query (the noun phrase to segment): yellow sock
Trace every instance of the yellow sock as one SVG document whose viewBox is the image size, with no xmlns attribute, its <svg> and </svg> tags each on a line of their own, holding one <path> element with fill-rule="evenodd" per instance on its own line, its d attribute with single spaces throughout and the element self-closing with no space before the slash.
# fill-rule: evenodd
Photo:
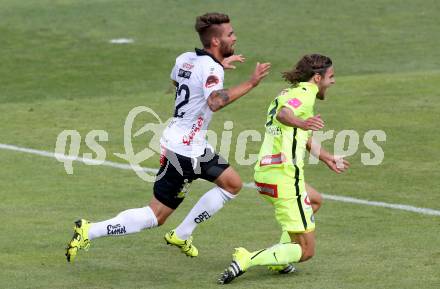
<svg viewBox="0 0 440 289">
<path fill-rule="evenodd" d="M 301 247 L 297 244 L 289 243 L 279 244 L 273 246 L 269 248 L 258 251 L 252 252 L 252 256 L 249 265 L 249 267 L 260 265 L 283 265 L 294 262 L 298 262 L 300 260 L 302 253 Z"/>
</svg>

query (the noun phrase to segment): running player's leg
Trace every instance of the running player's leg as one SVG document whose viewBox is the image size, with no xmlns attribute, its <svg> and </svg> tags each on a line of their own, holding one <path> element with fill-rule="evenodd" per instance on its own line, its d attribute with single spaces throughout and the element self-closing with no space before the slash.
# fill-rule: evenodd
<svg viewBox="0 0 440 289">
<path fill-rule="evenodd" d="M 183 200 L 183 196 L 179 195 L 185 182 L 185 173 L 180 173 L 170 162 L 166 161 L 162 164 L 153 187 L 154 195 L 148 207 L 135 209 L 131 209 L 121 212 L 114 218 L 100 222 L 91 224 L 89 232 L 89 239 L 91 240 L 100 237 L 114 235 L 122 235 L 139 232 L 143 229 L 151 228 L 163 224 L 171 213 L 178 207 Z M 179 164 L 184 171 L 185 165 L 181 159 Z"/>
<path fill-rule="evenodd" d="M 253 252 L 247 268 L 258 265 L 285 265 L 289 263 L 293 263 L 305 261 L 314 255 L 315 243 L 314 231 L 315 227 L 312 209 L 304 193 L 295 198 L 282 199 L 270 197 L 266 195 L 264 197 L 274 205 L 276 218 L 285 232 L 289 232 L 288 236 L 284 236 L 280 243 L 269 248 Z M 280 194 L 291 189 L 289 185 L 278 184 L 277 188 Z M 304 188 L 300 182 L 299 187 Z"/>
<path fill-rule="evenodd" d="M 138 232 L 144 229 L 147 229 L 155 227 L 163 223 L 173 210 L 164 206 L 159 205 L 159 202 L 153 198 L 153 199 L 149 206 L 126 210 L 120 213 L 115 217 L 101 222 L 91 223 L 85 219 L 81 219 L 75 222 L 74 233 L 66 249 L 66 253 L 67 261 L 73 261 L 80 249 L 88 250 L 91 240 L 101 237 L 108 236 L 119 236 Z M 160 219 L 156 218 L 157 213 Z"/>
<path fill-rule="evenodd" d="M 242 274 L 252 267 L 261 265 L 266 266 L 284 266 L 287 264 L 299 262 L 302 258 L 302 248 L 300 244 L 294 243 L 279 243 L 271 247 L 251 252 L 248 251 L 244 248 L 236 248 L 232 258 L 233 260 L 227 269 L 221 275 L 218 281 L 221 284 L 225 284 L 229 283 L 234 279 Z"/>
<path fill-rule="evenodd" d="M 94 223 L 90 223 L 90 228 L 88 233 L 89 241 L 100 237 L 109 236 L 117 236 L 140 232 L 141 230 L 155 227 L 164 223 L 166 219 L 174 210 L 167 207 L 161 203 L 155 198 L 153 198 L 148 206 L 140 208 L 129 209 L 121 212 L 113 218 L 99 222 Z"/>
<path fill-rule="evenodd" d="M 216 184 L 217 186 L 208 191 L 201 197 L 182 222 L 175 230 L 177 237 L 184 239 L 188 239 L 197 226 L 210 218 L 223 207 L 226 202 L 234 198 L 240 190 L 242 186 L 241 180 L 237 172 L 222 158 L 215 153 L 208 162 L 201 163 L 201 171 L 200 178 L 210 181 Z"/>
<path fill-rule="evenodd" d="M 315 248 L 315 236 L 313 231 L 301 233 L 289 232 L 290 237 L 293 242 L 289 243 L 280 243 L 269 248 L 257 251 L 251 253 L 250 260 L 247 268 L 259 265 L 281 265 L 289 263 L 303 262 L 306 261 L 314 256 Z"/>
<path fill-rule="evenodd" d="M 167 165 L 166 160 L 162 165 L 157 175 L 156 181 L 154 185 L 154 196 L 149 205 L 144 207 L 125 210 L 114 217 L 103 221 L 92 223 L 84 219 L 81 219 L 75 222 L 74 233 L 66 249 L 66 255 L 68 262 L 74 259 L 79 249 L 88 249 L 90 245 L 90 241 L 97 238 L 108 236 L 119 236 L 139 232 L 145 229 L 149 229 L 163 224 L 166 220 L 178 206 L 182 202 L 183 198 L 179 194 L 185 181 L 184 176 L 172 165 Z M 190 169 L 192 164 L 189 164 Z"/>
<path fill-rule="evenodd" d="M 237 248 L 233 256 L 233 260 L 230 265 L 220 277 L 219 283 L 224 284 L 228 283 L 245 272 L 248 269 L 254 266 L 264 265 L 287 266 L 291 263 L 301 262 L 311 258 L 314 253 L 314 236 L 313 232 L 315 228 L 313 213 L 311 205 L 305 193 L 305 186 L 302 180 L 295 184 L 278 182 L 279 183 L 265 183 L 265 179 L 261 179 L 256 182 L 259 191 L 265 199 L 272 203 L 275 209 L 275 215 L 283 230 L 289 233 L 281 242 L 271 247 L 251 252 L 243 248 Z M 278 176 L 272 175 L 272 179 L 276 180 Z M 290 192 L 297 192 L 293 197 Z"/>
<path fill-rule="evenodd" d="M 215 184 L 224 190 L 225 190 L 231 194 L 236 196 L 239 192 L 241 189 L 243 184 L 239 175 L 235 170 L 235 169 L 230 166 L 214 181 Z"/>
<path fill-rule="evenodd" d="M 294 243 L 298 244 L 301 248 L 302 253 L 299 262 L 303 262 L 308 260 L 314 256 L 315 252 L 315 235 L 313 231 L 311 232 L 303 233 L 299 233 L 289 232 L 289 234 Z"/>
<path fill-rule="evenodd" d="M 322 204 L 323 200 L 322 196 L 321 195 L 317 190 L 307 183 L 305 183 L 305 187 L 310 200 L 314 215 L 319 210 Z M 291 242 L 290 236 L 288 232 L 287 231 L 283 231 L 280 239 L 280 243 L 286 243 Z"/>
</svg>

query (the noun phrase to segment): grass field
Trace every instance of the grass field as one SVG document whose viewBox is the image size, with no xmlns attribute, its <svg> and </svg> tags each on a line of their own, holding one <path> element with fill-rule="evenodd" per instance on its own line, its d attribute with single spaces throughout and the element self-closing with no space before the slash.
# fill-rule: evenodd
<svg viewBox="0 0 440 289">
<path fill-rule="evenodd" d="M 123 127 L 126 116 L 132 108 L 142 105 L 153 109 L 165 120 L 172 114 L 174 96 L 169 87 L 169 74 L 176 55 L 200 46 L 192 25 L 196 16 L 208 11 L 221 11 L 230 14 L 238 39 L 236 51 L 246 56 L 246 62 L 233 71 L 226 71 L 226 87 L 247 79 L 257 61 L 270 61 L 273 65 L 271 74 L 254 92 L 216 114 L 210 128 L 221 134 L 225 120 L 234 120 L 233 144 L 241 131 L 249 128 L 262 132 L 267 106 L 284 84 L 279 73 L 290 68 L 301 55 L 312 51 L 331 55 L 335 64 L 337 84 L 328 91 L 328 100 L 317 103 L 316 109 L 326 122 L 325 130 L 356 130 L 361 137 L 358 153 L 348 158 L 353 166 L 345 175 L 336 175 L 322 165 L 306 166 L 307 180 L 322 192 L 368 200 L 403 204 L 440 210 L 440 165 L 438 116 L 440 109 L 440 39 L 438 35 L 440 3 L 432 0 L 313 1 L 157 1 L 55 0 L 25 1 L 1 0 L 0 8 L 0 143 L 53 152 L 58 134 L 65 129 L 76 129 L 82 136 L 81 154 L 91 152 L 84 143 L 85 135 L 94 128 L 108 131 L 109 141 L 103 143 L 109 161 L 125 163 L 112 153 L 123 153 Z M 64 248 L 71 235 L 72 222 L 80 217 L 98 220 L 111 217 L 125 209 L 145 205 L 152 195 L 152 184 L 141 180 L 134 172 L 101 166 L 89 166 L 74 162 L 74 175 L 67 175 L 62 164 L 54 159 L 0 149 L 0 206 L 2 223 L 0 238 L 0 288 L 218 288 L 216 277 L 229 262 L 234 247 L 240 245 L 253 250 L 266 247 L 278 241 L 280 232 L 270 207 L 259 198 L 254 190 L 246 189 L 208 223 L 200 226 L 193 236 L 201 254 L 197 259 L 186 258 L 175 249 L 165 246 L 162 235 L 179 223 L 197 200 L 212 185 L 197 181 L 186 200 L 164 226 L 135 235 L 95 240 L 89 252 L 80 255 L 76 263 L 67 265 L 64 256 Z M 327 201 L 317 216 L 317 255 L 309 262 L 297 266 L 301 270 L 297 275 L 281 276 L 267 272 L 265 268 L 254 268 L 231 284 L 230 288 L 440 288 L 440 217 L 375 207 Z M 387 141 L 380 144 L 386 155 L 380 166 L 363 166 L 360 155 L 368 151 L 362 143 L 362 136 L 371 129 L 386 131 Z M 236 165 L 232 149 L 230 159 L 246 183 L 252 180 L 252 166 Z M 137 151 L 150 141 L 151 135 L 145 135 L 134 140 Z M 123 45 L 110 44 L 109 39 L 132 38 L 135 43 Z M 142 163 L 145 167 L 158 168 L 158 155 Z M 257 153 L 259 142 L 249 142 L 247 153 Z M 140 127 L 151 119 L 139 118 L 134 125 Z M 326 141 L 325 146 L 332 151 L 332 141 Z"/>
</svg>

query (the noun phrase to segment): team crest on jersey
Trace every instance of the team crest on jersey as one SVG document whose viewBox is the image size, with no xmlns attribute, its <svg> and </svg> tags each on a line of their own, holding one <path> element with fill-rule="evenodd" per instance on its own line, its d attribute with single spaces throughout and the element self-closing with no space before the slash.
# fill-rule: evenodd
<svg viewBox="0 0 440 289">
<path fill-rule="evenodd" d="M 210 75 L 207 79 L 205 85 L 206 88 L 209 88 L 214 86 L 218 84 L 220 81 L 218 77 L 214 75 Z"/>
<path fill-rule="evenodd" d="M 288 104 L 295 108 L 295 109 L 299 108 L 302 104 L 302 102 L 297 98 L 293 98 L 288 100 Z"/>
</svg>

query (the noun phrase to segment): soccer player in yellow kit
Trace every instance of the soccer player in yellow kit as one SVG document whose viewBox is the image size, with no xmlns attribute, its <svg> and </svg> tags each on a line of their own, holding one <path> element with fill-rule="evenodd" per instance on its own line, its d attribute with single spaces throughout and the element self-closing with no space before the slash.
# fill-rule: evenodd
<svg viewBox="0 0 440 289">
<path fill-rule="evenodd" d="M 260 150 L 258 161 L 255 167 L 254 179 L 260 194 L 274 206 L 276 219 L 281 226 L 283 233 L 280 243 L 268 248 L 250 252 L 243 248 L 237 248 L 233 256 L 233 261 L 220 277 L 219 283 L 226 284 L 242 274 L 251 267 L 259 265 L 274 266 L 281 272 L 288 273 L 295 270 L 291 263 L 306 261 L 314 255 L 315 245 L 315 237 L 314 233 L 315 225 L 312 203 L 321 196 L 312 188 L 305 185 L 303 168 L 305 151 L 311 149 L 311 131 L 315 131 L 324 127 L 324 123 L 319 114 L 314 116 L 314 105 L 316 97 L 324 100 L 326 89 L 335 83 L 334 70 L 331 59 L 327 56 L 316 54 L 311 54 L 303 56 L 292 70 L 284 73 L 283 77 L 293 86 L 284 90 L 274 99 L 269 107 L 267 116 L 265 137 Z M 320 148 L 319 155 L 319 159 L 325 163 L 333 170 L 339 173 L 348 168 L 349 163 L 341 157 L 334 156 Z M 313 195 L 309 196 L 307 189 L 313 190 Z"/>
</svg>

